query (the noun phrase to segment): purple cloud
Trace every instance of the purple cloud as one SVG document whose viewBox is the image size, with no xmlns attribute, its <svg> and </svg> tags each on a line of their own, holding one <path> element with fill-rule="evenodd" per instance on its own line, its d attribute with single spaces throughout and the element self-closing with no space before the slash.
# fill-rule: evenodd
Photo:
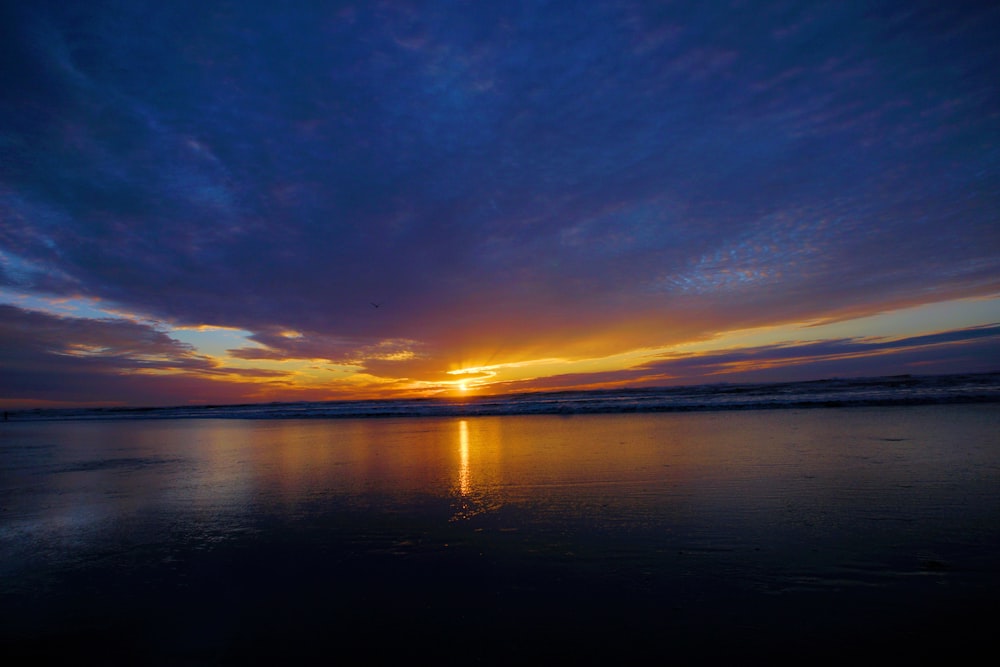
<svg viewBox="0 0 1000 667">
<path fill-rule="evenodd" d="M 146 324 L 120 319 L 101 320 L 56 316 L 0 304 L 0 366 L 4 370 L 0 385 L 0 400 L 30 402 L 58 401 L 91 403 L 96 402 L 176 404 L 180 402 L 226 400 L 254 395 L 252 382 L 240 388 L 241 380 L 281 379 L 285 373 L 260 369 L 231 369 L 195 352 L 191 347 Z"/>
</svg>

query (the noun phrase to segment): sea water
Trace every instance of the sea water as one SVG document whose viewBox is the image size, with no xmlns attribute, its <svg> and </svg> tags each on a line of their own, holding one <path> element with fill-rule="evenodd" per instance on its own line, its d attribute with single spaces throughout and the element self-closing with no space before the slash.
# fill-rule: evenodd
<svg viewBox="0 0 1000 667">
<path fill-rule="evenodd" d="M 0 426 L 0 653 L 23 660 L 49 657 L 107 664 L 241 664 L 284 660 L 417 659 L 449 664 L 522 660 L 604 661 L 616 659 L 798 661 L 824 657 L 945 657 L 988 640 L 1000 596 L 1000 404 L 975 404 L 609 414 L 399 417 L 379 419 L 205 419 L 7 421 Z"/>
<path fill-rule="evenodd" d="M 286 419 L 374 417 L 495 416 L 541 414 L 589 414 L 807 408 L 1000 402 L 1000 373 L 904 376 L 833 379 L 782 383 L 721 383 L 691 386 L 632 388 L 604 390 L 531 392 L 495 395 L 379 400 L 310 402 L 282 402 L 265 404 L 153 407 L 123 407 L 20 410 L 4 414 L 5 420 L 162 419 L 193 418 Z"/>
</svg>

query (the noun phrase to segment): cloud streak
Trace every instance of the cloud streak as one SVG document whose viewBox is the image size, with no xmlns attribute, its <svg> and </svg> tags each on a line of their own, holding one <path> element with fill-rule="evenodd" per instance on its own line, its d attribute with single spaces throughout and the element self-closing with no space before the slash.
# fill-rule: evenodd
<svg viewBox="0 0 1000 667">
<path fill-rule="evenodd" d="M 761 382 L 909 373 L 922 374 L 975 372 L 1000 364 L 1000 324 L 894 339 L 840 339 L 787 343 L 669 356 L 658 356 L 626 369 L 612 371 L 555 375 L 542 379 L 499 383 L 497 388 L 509 391 L 546 389 L 601 388 L 620 386 L 659 386 L 724 382 Z"/>
<path fill-rule="evenodd" d="M 96 319 L 56 316 L 0 304 L 0 365 L 4 370 L 0 400 L 18 400 L 27 405 L 51 402 L 84 403 L 120 403 L 128 399 L 159 404 L 177 402 L 182 395 L 197 403 L 253 396 L 253 381 L 279 379 L 288 374 L 264 369 L 227 368 L 149 325 L 122 319 Z"/>
</svg>

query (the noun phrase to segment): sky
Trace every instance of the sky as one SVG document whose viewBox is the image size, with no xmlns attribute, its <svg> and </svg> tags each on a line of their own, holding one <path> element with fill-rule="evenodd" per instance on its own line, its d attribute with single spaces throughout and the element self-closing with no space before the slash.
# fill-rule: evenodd
<svg viewBox="0 0 1000 667">
<path fill-rule="evenodd" d="M 424 2 L 0 1 L 0 407 L 209 404 L 448 395 L 1000 370 L 1000 10 L 995 3 L 922 1 Z"/>
</svg>

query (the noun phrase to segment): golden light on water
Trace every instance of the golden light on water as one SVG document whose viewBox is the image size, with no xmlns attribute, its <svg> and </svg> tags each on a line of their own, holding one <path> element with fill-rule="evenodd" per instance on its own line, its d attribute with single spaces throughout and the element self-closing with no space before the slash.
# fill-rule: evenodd
<svg viewBox="0 0 1000 667">
<path fill-rule="evenodd" d="M 457 458 L 452 448 L 451 460 L 456 467 L 449 490 L 453 504 L 452 521 L 463 521 L 498 509 L 504 505 L 504 491 L 498 476 L 503 468 L 502 463 L 499 421 L 488 419 L 484 420 L 477 419 L 461 419 L 457 421 Z M 455 422 L 448 427 L 451 434 L 455 434 Z"/>
<path fill-rule="evenodd" d="M 460 495 L 464 497 L 469 495 L 472 489 L 471 484 L 471 480 L 469 450 L 469 441 L 468 422 L 462 419 L 459 423 L 459 458 L 458 485 Z"/>
</svg>

